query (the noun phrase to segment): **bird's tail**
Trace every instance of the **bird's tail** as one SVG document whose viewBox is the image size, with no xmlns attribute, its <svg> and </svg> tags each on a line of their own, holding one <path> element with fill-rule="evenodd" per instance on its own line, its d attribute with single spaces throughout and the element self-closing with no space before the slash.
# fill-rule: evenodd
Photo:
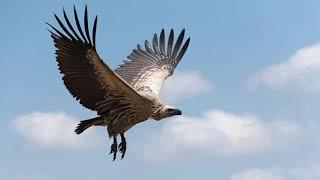
<svg viewBox="0 0 320 180">
<path fill-rule="evenodd" d="M 103 117 L 99 116 L 101 117 L 96 117 L 91 119 L 85 120 L 80 121 L 80 122 L 76 128 L 75 131 L 76 134 L 80 134 L 88 128 L 94 125 L 97 126 L 105 126 L 107 125 L 105 120 L 104 117 Z"/>
</svg>

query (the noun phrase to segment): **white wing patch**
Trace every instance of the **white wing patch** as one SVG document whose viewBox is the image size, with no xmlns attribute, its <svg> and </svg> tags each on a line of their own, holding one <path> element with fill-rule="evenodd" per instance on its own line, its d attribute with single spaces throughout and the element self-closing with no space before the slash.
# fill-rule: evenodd
<svg viewBox="0 0 320 180">
<path fill-rule="evenodd" d="M 153 68 L 141 74 L 140 79 L 137 80 L 134 87 L 136 89 L 138 89 L 142 87 L 147 86 L 155 93 L 156 93 L 158 96 L 162 85 L 164 81 L 169 75 L 169 71 L 168 69 L 160 68 L 162 69 L 157 68 Z"/>
</svg>

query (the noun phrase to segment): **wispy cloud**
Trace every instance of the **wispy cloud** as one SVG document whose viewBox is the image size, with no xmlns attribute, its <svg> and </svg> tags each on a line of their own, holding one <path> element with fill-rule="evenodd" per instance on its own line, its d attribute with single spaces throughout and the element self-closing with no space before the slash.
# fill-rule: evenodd
<svg viewBox="0 0 320 180">
<path fill-rule="evenodd" d="M 205 78 L 202 74 L 196 71 L 185 72 L 181 72 L 177 71 L 174 75 L 170 77 L 165 81 L 160 93 L 161 93 L 161 99 L 163 99 L 165 103 L 166 102 L 174 103 L 175 102 L 199 95 L 210 92 L 213 88 L 213 87 L 212 83 Z"/>
<path fill-rule="evenodd" d="M 234 175 L 229 179 L 231 180 L 285 180 L 285 178 L 281 175 L 272 171 L 261 169 L 249 169 L 251 170 L 247 170 Z"/>
<path fill-rule="evenodd" d="M 249 78 L 248 83 L 249 88 L 255 88 L 259 86 L 263 86 L 274 89 L 278 89 L 291 87 L 305 92 L 320 92 L 320 82 L 319 78 L 320 74 L 320 44 L 316 44 L 298 50 L 287 60 L 279 64 L 275 64 L 265 68 L 260 71 L 255 73 Z"/>
<path fill-rule="evenodd" d="M 34 145 L 38 147 L 51 148 L 73 148 L 78 147 L 84 148 L 91 147 L 97 145 L 100 140 L 96 132 L 92 131 L 92 129 L 89 129 L 79 136 L 74 133 L 74 130 L 78 122 L 72 117 L 66 114 L 61 112 L 57 113 L 52 113 L 34 112 L 36 113 L 27 114 L 19 116 L 15 119 L 13 121 L 11 125 L 18 134 L 25 140 L 28 145 Z"/>
<path fill-rule="evenodd" d="M 292 168 L 288 170 L 287 171 L 288 176 L 289 176 L 288 180 L 294 179 L 293 178 L 293 177 L 297 179 L 298 180 L 302 180 L 300 179 L 307 180 L 311 180 L 320 179 L 320 164 L 318 163 L 314 163 L 314 164 L 303 166 L 305 167 L 301 166 L 298 168 Z"/>
<path fill-rule="evenodd" d="M 301 167 L 297 168 L 276 168 L 264 169 L 254 168 L 245 170 L 241 172 L 235 174 L 230 177 L 230 180 L 313 180 L 320 179 L 320 165 L 318 164 L 306 165 L 305 164 L 303 168 L 300 163 Z"/>
<path fill-rule="evenodd" d="M 192 159 L 192 154 L 198 157 L 201 156 L 207 157 L 220 156 L 233 156 L 243 154 L 248 154 L 263 151 L 270 148 L 274 148 L 280 145 L 284 145 L 290 142 L 300 134 L 301 128 L 299 125 L 293 122 L 283 121 L 264 121 L 253 115 L 239 115 L 219 110 L 214 109 L 203 113 L 203 115 L 199 117 L 194 117 L 184 116 L 168 121 L 159 132 L 155 133 L 153 137 L 145 148 L 144 156 L 152 160 L 154 153 L 164 155 L 155 157 L 161 159 L 176 157 L 180 158 L 191 157 Z"/>
<path fill-rule="evenodd" d="M 17 172 L 14 171 L 10 169 L 6 168 L 1 168 L 0 166 L 0 179 L 3 180 L 53 180 L 53 179 L 47 176 L 39 174 L 35 175 L 36 174 L 24 174 Z"/>
</svg>

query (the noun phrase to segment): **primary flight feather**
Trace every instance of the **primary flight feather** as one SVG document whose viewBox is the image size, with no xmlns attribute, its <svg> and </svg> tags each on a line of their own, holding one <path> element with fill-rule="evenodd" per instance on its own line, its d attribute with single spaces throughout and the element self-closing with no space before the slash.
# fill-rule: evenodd
<svg viewBox="0 0 320 180">
<path fill-rule="evenodd" d="M 53 15 L 62 30 L 58 30 L 53 26 L 48 24 L 52 29 L 50 31 L 56 47 L 56 58 L 60 71 L 63 75 L 63 80 L 66 87 L 71 94 L 85 107 L 97 112 L 97 117 L 90 119 L 81 121 L 76 128 L 75 131 L 78 135 L 91 126 L 107 126 L 108 136 L 114 138 L 110 153 L 115 161 L 118 148 L 124 158 L 126 150 L 126 140 L 124 133 L 136 124 L 147 120 L 151 118 L 159 121 L 164 118 L 183 114 L 180 110 L 168 105 L 162 104 L 159 98 L 159 93 L 162 85 L 166 78 L 172 75 L 175 68 L 182 58 L 186 51 L 190 41 L 190 37 L 183 43 L 185 30 L 182 31 L 174 43 L 174 31 L 171 29 L 167 43 L 164 30 L 162 29 L 159 39 L 155 33 L 151 44 L 146 40 L 144 44 L 144 48 L 138 45 L 121 65 L 113 71 L 102 60 L 99 56 L 96 50 L 96 39 L 97 15 L 95 18 L 92 30 L 92 34 L 90 36 L 87 7 L 85 8 L 84 19 L 84 32 L 81 26 L 76 9 L 74 6 L 74 19 L 76 27 L 72 25 L 64 9 L 63 14 L 66 26 L 57 15 Z M 120 133 L 121 138 L 121 142 L 118 146 L 117 137 Z"/>
</svg>

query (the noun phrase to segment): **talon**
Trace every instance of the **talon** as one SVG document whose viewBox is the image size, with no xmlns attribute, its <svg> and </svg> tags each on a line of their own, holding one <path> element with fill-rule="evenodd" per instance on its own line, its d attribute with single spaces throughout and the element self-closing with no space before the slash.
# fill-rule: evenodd
<svg viewBox="0 0 320 180">
<path fill-rule="evenodd" d="M 117 152 L 117 142 L 116 137 L 114 137 L 114 141 L 113 144 L 112 144 L 110 149 L 111 149 L 109 154 L 112 154 L 113 152 L 113 161 L 115 161 Z"/>
<path fill-rule="evenodd" d="M 110 148 L 111 150 L 110 149 L 110 154 L 116 152 L 117 150 L 116 146 L 118 145 L 115 143 L 113 143 Z"/>
<path fill-rule="evenodd" d="M 124 141 L 125 142 L 121 142 L 118 147 L 119 151 L 122 153 L 121 158 L 122 160 L 124 158 L 126 150 L 126 142 Z"/>
<path fill-rule="evenodd" d="M 124 158 L 126 150 L 126 140 L 123 133 L 120 133 L 121 137 L 121 141 L 123 141 L 119 144 L 118 148 L 121 153 L 122 153 L 121 158 L 122 160 Z"/>
</svg>

